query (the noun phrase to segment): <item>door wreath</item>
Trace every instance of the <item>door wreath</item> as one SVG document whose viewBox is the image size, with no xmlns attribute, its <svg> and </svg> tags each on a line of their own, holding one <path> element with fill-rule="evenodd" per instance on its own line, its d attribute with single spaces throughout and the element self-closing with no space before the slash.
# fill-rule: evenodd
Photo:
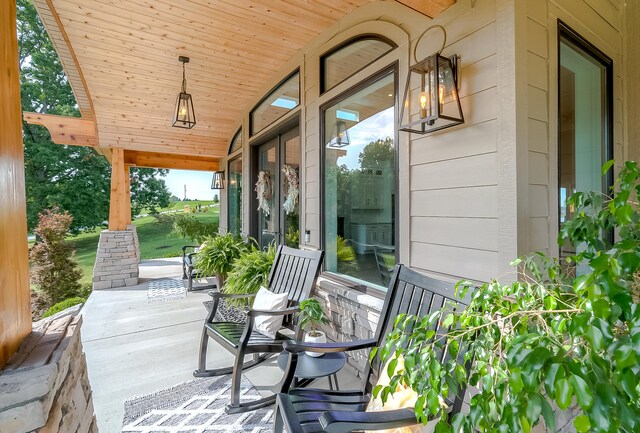
<svg viewBox="0 0 640 433">
<path fill-rule="evenodd" d="M 299 179 L 295 168 L 285 164 L 282 168 L 282 172 L 284 173 L 284 187 L 285 199 L 283 205 L 283 209 L 287 215 L 295 212 L 299 197 Z"/>
<path fill-rule="evenodd" d="M 258 206 L 258 211 L 262 211 L 268 217 L 270 213 L 270 206 L 269 202 L 272 197 L 272 184 L 271 180 L 270 173 L 265 171 L 260 171 L 258 174 L 258 179 L 255 186 L 255 190 L 257 194 Z"/>
</svg>

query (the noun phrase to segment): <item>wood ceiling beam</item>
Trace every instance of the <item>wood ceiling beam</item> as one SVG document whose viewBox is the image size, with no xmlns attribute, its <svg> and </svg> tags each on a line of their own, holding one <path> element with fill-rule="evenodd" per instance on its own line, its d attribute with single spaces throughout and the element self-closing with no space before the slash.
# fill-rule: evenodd
<svg viewBox="0 0 640 433">
<path fill-rule="evenodd" d="M 434 18 L 450 6 L 456 3 L 456 0 L 431 0 L 427 1 L 423 0 L 395 0 L 398 2 L 431 18 Z"/>
<path fill-rule="evenodd" d="M 30 112 L 23 112 L 23 118 L 27 123 L 43 126 L 49 130 L 53 142 L 57 144 L 98 147 L 98 139 L 95 122 L 91 120 L 80 118 L 47 114 L 42 114 Z"/>
<path fill-rule="evenodd" d="M 180 155 L 168 154 L 153 152 L 148 152 L 129 150 L 125 150 L 124 155 L 125 164 L 139 167 L 188 170 L 207 171 L 217 171 L 219 168 L 219 161 L 215 158 L 202 156 Z"/>
</svg>

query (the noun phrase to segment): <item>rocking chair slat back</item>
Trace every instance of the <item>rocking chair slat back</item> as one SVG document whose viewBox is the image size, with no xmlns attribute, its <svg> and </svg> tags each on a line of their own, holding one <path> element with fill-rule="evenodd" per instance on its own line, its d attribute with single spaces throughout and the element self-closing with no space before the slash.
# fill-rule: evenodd
<svg viewBox="0 0 640 433">
<path fill-rule="evenodd" d="M 269 278 L 269 290 L 275 293 L 288 293 L 289 306 L 293 306 L 305 299 L 309 298 L 311 291 L 320 271 L 320 263 L 322 262 L 324 251 L 310 251 L 295 249 L 285 246 L 279 246 Z M 294 325 L 292 316 L 286 316 L 284 322 L 283 326 L 293 329 Z"/>
<path fill-rule="evenodd" d="M 392 275 L 383 310 L 380 315 L 381 319 L 376 331 L 376 338 L 379 343 L 378 347 L 382 347 L 386 342 L 386 336 L 393 330 L 395 318 L 401 314 L 414 315 L 424 317 L 436 311 L 442 311 L 443 316 L 447 314 L 447 309 L 464 309 L 470 300 L 470 295 L 462 300 L 454 296 L 454 283 L 449 283 L 426 276 L 401 265 L 397 265 Z M 367 368 L 365 372 L 366 384 L 366 392 L 370 394 L 378 379 L 380 367 L 380 363 L 377 359 L 371 363 L 367 363 Z M 447 330 L 438 322 L 435 326 L 436 333 L 441 334 Z"/>
</svg>

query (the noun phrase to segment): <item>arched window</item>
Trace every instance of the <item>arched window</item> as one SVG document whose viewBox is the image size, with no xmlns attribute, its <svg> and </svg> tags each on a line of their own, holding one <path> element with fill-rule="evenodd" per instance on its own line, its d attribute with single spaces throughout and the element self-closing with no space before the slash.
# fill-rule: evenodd
<svg viewBox="0 0 640 433">
<path fill-rule="evenodd" d="M 240 128 L 236 133 L 231 141 L 228 154 L 231 154 L 238 150 L 242 148 L 242 128 Z"/>
<path fill-rule="evenodd" d="M 320 60 L 321 66 L 321 92 L 324 93 L 391 51 L 397 47 L 394 43 L 387 39 L 377 35 L 364 35 L 350 40 L 321 56 Z"/>
</svg>

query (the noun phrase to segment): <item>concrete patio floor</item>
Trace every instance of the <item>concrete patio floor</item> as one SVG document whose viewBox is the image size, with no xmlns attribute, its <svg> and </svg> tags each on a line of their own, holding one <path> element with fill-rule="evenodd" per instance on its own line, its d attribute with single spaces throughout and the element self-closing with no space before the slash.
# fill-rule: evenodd
<svg viewBox="0 0 640 433">
<path fill-rule="evenodd" d="M 181 258 L 145 260 L 140 265 L 141 284 L 128 288 L 94 291 L 88 299 L 81 312 L 83 317 L 82 336 L 98 425 L 101 433 L 116 433 L 121 431 L 125 400 L 157 391 L 194 379 L 192 373 L 196 366 L 196 360 L 202 326 L 206 313 L 203 302 L 210 299 L 206 291 L 188 293 L 185 299 L 151 303 L 147 302 L 147 283 L 151 279 L 180 277 L 181 273 Z M 246 376 L 260 392 L 268 394 L 271 387 L 279 381 L 282 373 L 272 360 L 247 372 Z M 225 366 L 232 364 L 233 356 L 212 341 L 209 345 L 208 357 L 209 365 Z M 354 388 L 359 386 L 356 377 L 344 369 L 339 376 L 341 388 Z M 321 379 L 313 386 L 326 387 L 327 379 Z"/>
</svg>

